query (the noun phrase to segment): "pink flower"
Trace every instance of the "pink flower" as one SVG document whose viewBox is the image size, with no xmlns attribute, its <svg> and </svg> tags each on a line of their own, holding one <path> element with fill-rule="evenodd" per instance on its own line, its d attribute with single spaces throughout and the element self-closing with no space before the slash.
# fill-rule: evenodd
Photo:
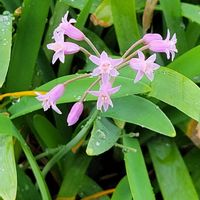
<svg viewBox="0 0 200 200">
<path fill-rule="evenodd" d="M 155 40 L 162 40 L 163 39 L 161 35 L 160 34 L 156 34 L 148 33 L 149 34 L 145 34 L 143 37 L 143 41 L 145 44 L 149 44 L 151 42 Z"/>
<path fill-rule="evenodd" d="M 110 76 L 115 77 L 120 73 L 114 68 L 123 62 L 123 59 L 113 59 L 109 57 L 105 51 L 103 51 L 100 56 L 100 58 L 96 56 L 92 55 L 88 58 L 95 64 L 99 66 L 95 68 L 92 73 L 92 76 L 96 76 L 100 75 L 102 76 L 102 80 L 104 83 L 108 81 Z"/>
<path fill-rule="evenodd" d="M 135 83 L 142 79 L 142 78 L 145 74 L 149 80 L 150 79 L 152 81 L 154 77 L 153 71 L 159 68 L 160 66 L 154 62 L 156 59 L 156 54 L 154 54 L 147 59 L 145 61 L 145 57 L 144 54 L 140 51 L 138 51 L 138 57 L 140 58 L 133 58 L 130 60 L 130 64 L 131 68 L 138 72 L 135 78 L 134 83 Z"/>
<path fill-rule="evenodd" d="M 107 111 L 109 106 L 113 107 L 113 104 L 111 100 L 110 95 L 114 94 L 115 93 L 119 91 L 117 90 L 119 90 L 121 86 L 115 87 L 113 89 L 110 82 L 106 82 L 108 83 L 104 83 L 100 86 L 100 90 L 98 91 L 89 91 L 89 93 L 95 96 L 98 96 L 97 104 L 97 108 L 98 110 L 102 110 L 102 106 L 105 112 L 106 111 Z"/>
<path fill-rule="evenodd" d="M 57 32 L 61 32 L 61 33 L 66 35 L 71 38 L 75 40 L 82 41 L 80 40 L 84 40 L 85 36 L 80 30 L 72 25 L 72 23 L 76 23 L 76 20 L 74 19 L 70 19 L 69 21 L 67 20 L 69 12 L 68 11 L 62 19 L 62 21 L 56 30 Z"/>
<path fill-rule="evenodd" d="M 70 126 L 76 123 L 79 119 L 79 118 L 83 111 L 83 104 L 82 102 L 78 102 L 74 104 L 71 109 L 68 115 L 67 120 L 68 126 Z"/>
<path fill-rule="evenodd" d="M 36 97 L 40 102 L 41 100 L 44 111 L 48 110 L 51 106 L 53 110 L 59 114 L 63 114 L 61 112 L 56 105 L 56 101 L 64 94 L 64 90 L 65 88 L 64 84 L 59 84 L 57 85 L 47 93 L 45 94 L 44 95 L 37 92 L 35 93 L 39 96 Z"/>
<path fill-rule="evenodd" d="M 170 33 L 168 29 L 167 34 L 167 36 L 165 40 L 154 40 L 149 43 L 148 46 L 151 51 L 158 52 L 165 52 L 167 55 L 167 59 L 170 59 L 170 53 L 171 55 L 171 56 L 172 62 L 175 56 L 175 52 L 176 53 L 179 51 L 176 49 L 177 37 L 176 39 L 176 34 L 173 35 L 170 41 Z"/>
<path fill-rule="evenodd" d="M 80 49 L 80 48 L 77 44 L 70 42 L 64 42 L 64 37 L 63 35 L 56 32 L 54 32 L 54 36 L 55 42 L 53 43 L 48 44 L 47 47 L 49 49 L 55 51 L 54 55 L 53 56 L 52 63 L 54 64 L 58 58 L 62 63 L 64 63 L 65 58 L 65 54 L 73 54 L 79 51 Z"/>
</svg>

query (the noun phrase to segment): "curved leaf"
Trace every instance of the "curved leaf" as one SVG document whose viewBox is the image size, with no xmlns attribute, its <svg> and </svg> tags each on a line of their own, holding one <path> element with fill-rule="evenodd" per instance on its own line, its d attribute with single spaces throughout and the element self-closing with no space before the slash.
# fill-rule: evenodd
<svg viewBox="0 0 200 200">
<path fill-rule="evenodd" d="M 196 47 L 191 49 L 191 50 L 182 55 L 173 62 L 172 62 L 167 66 L 170 68 L 180 73 L 181 73 L 189 78 L 193 79 L 193 77 L 195 82 L 195 77 L 199 78 L 198 77 L 200 73 L 199 61 L 200 49 L 200 45 Z"/>
<path fill-rule="evenodd" d="M 95 79 L 93 78 L 84 78 L 86 79 L 78 80 L 74 83 L 69 84 L 66 88 L 66 92 L 65 93 L 58 103 L 61 103 L 74 102 L 79 100 L 81 96 L 84 92 L 90 85 Z M 115 97 L 119 97 L 133 94 L 144 93 L 150 91 L 150 87 L 147 84 L 141 83 L 134 85 L 132 79 L 119 76 L 116 80 L 115 84 L 117 85 L 121 85 L 121 88 L 119 92 L 112 96 Z M 39 109 L 42 107 L 40 102 L 34 97 L 24 97 L 19 102 L 15 104 L 10 107 L 9 111 L 12 115 L 11 119 L 12 118 L 15 118 L 21 116 Z M 37 91 L 47 91 L 59 83 L 63 83 L 65 81 L 75 77 L 76 75 L 68 75 L 70 76 L 65 76 L 54 80 L 38 88 L 37 87 Z M 94 100 L 97 98 L 89 94 L 87 100 Z"/>
<path fill-rule="evenodd" d="M 199 15 L 200 11 L 200 6 L 186 3 L 182 3 L 181 5 L 182 11 L 182 15 L 187 18 L 194 22 L 198 23 L 199 25 L 200 23 L 200 19 Z"/>
<path fill-rule="evenodd" d="M 127 176 L 126 176 L 122 178 L 118 184 L 115 190 L 115 191 L 112 196 L 111 200 L 121 200 L 123 199 L 128 200 L 132 200 L 132 197 L 129 184 L 128 181 Z"/>
<path fill-rule="evenodd" d="M 94 124 L 93 129 L 91 133 L 91 137 L 90 137 L 86 151 L 88 155 L 98 155 L 105 152 L 106 151 L 113 147 L 114 145 L 117 141 L 120 135 L 121 131 L 120 129 L 109 121 L 107 119 L 103 118 L 104 119 L 97 119 Z"/>
<path fill-rule="evenodd" d="M 182 157 L 175 143 L 171 140 L 168 138 L 160 137 L 148 143 L 148 146 L 153 163 L 156 174 L 163 198 L 166 200 L 177 199 L 186 200 L 190 199 L 194 200 L 198 200 L 199 199 L 191 179 L 189 172 L 186 167 Z"/>
<path fill-rule="evenodd" d="M 193 82 L 189 79 L 181 74 L 176 72 L 173 70 L 166 68 L 161 68 L 155 73 L 155 78 L 151 85 L 152 89 L 149 95 L 158 99 L 165 102 L 166 103 L 175 107 L 187 115 L 198 121 L 200 120 L 200 90 L 198 86 Z"/>
<path fill-rule="evenodd" d="M 164 113 L 159 109 L 160 108 L 148 100 L 138 96 L 127 96 L 129 97 L 117 98 L 119 99 L 114 99 L 113 102 L 114 107 L 109 109 L 107 112 L 103 113 L 103 116 L 110 117 L 131 123 L 136 124 L 149 129 L 168 136 L 173 137 L 176 135 L 174 128 L 170 121 Z"/>
<path fill-rule="evenodd" d="M 151 185 L 147 171 L 144 160 L 143 155 L 140 148 L 140 145 L 137 139 L 125 136 L 123 138 L 123 143 L 124 145 L 129 147 L 134 148 L 138 151 L 134 152 L 128 152 L 124 153 L 126 170 L 129 184 L 133 199 L 136 200 L 143 200 L 147 198 L 148 196 L 148 200 L 155 200 L 155 198 Z"/>
</svg>

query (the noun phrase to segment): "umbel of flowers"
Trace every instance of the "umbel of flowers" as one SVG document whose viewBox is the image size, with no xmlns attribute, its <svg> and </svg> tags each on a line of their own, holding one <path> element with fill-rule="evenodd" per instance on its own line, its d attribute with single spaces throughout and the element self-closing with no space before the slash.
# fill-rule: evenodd
<svg viewBox="0 0 200 200">
<path fill-rule="evenodd" d="M 47 48 L 54 51 L 52 62 L 54 64 L 59 59 L 63 64 L 65 60 L 65 55 L 77 53 L 77 52 L 81 51 L 86 54 L 96 67 L 94 69 L 90 74 L 83 74 L 73 79 L 57 85 L 46 94 L 37 93 L 37 99 L 42 102 L 43 109 L 45 111 L 51 108 L 60 115 L 61 111 L 57 108 L 56 103 L 57 101 L 64 93 L 65 86 L 71 82 L 86 77 L 98 77 L 88 88 L 84 93 L 80 100 L 72 106 L 67 118 L 67 122 L 70 127 L 78 121 L 80 116 L 83 111 L 83 103 L 88 93 L 98 97 L 97 104 L 97 109 L 103 111 L 108 111 L 109 106 L 114 107 L 111 99 L 111 95 L 119 91 L 121 86 L 112 87 L 113 82 L 120 72 L 120 69 L 128 65 L 136 72 L 136 76 L 134 80 L 134 84 L 141 80 L 144 75 L 152 82 L 154 78 L 154 71 L 160 67 L 156 62 L 156 52 L 166 53 L 167 58 L 173 60 L 177 52 L 176 45 L 177 40 L 175 33 L 170 40 L 170 34 L 169 29 L 164 40 L 160 34 L 145 34 L 143 38 L 134 43 L 124 54 L 120 59 L 113 59 L 104 51 L 100 53 L 89 39 L 77 28 L 72 25 L 77 21 L 73 19 L 68 20 L 68 12 L 67 12 L 59 25 L 55 30 L 53 36 L 54 42 L 47 45 Z M 91 53 L 82 47 L 72 42 L 65 42 L 65 36 L 66 36 L 77 41 L 85 41 L 90 46 L 93 53 Z M 148 49 L 154 53 L 149 58 L 145 58 L 143 51 Z M 92 87 L 99 83 L 99 91 L 92 91 Z M 135 51 L 131 52 L 139 45 L 143 45 Z"/>
</svg>

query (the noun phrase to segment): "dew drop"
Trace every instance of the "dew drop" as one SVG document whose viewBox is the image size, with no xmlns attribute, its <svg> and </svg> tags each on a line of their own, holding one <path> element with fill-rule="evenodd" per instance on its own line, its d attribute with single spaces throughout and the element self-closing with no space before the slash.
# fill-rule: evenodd
<svg viewBox="0 0 200 200">
<path fill-rule="evenodd" d="M 96 146 L 100 146 L 100 142 L 97 141 L 96 144 Z"/>
</svg>

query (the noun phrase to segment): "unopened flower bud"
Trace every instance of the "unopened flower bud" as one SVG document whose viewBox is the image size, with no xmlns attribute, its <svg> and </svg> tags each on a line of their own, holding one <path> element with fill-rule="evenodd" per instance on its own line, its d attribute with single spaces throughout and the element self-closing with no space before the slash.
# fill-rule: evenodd
<svg viewBox="0 0 200 200">
<path fill-rule="evenodd" d="M 149 34 L 145 34 L 143 37 L 143 40 L 145 44 L 148 44 L 153 41 L 158 40 L 162 40 L 163 39 L 161 35 L 160 34 L 156 34 L 148 33 Z"/>
<path fill-rule="evenodd" d="M 78 102 L 74 104 L 71 109 L 68 115 L 67 120 L 68 126 L 74 125 L 79 119 L 79 118 L 83 111 L 83 104 L 82 102 Z"/>
</svg>

